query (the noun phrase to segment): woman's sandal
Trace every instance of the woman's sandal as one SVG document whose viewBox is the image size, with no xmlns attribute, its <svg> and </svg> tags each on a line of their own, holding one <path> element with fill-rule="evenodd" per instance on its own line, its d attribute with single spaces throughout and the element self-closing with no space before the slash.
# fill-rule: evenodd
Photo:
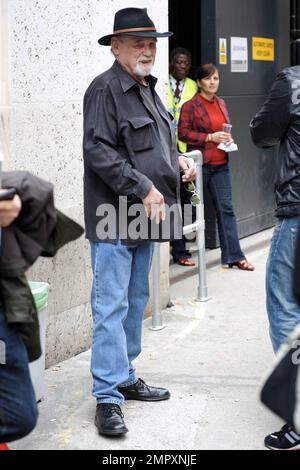
<svg viewBox="0 0 300 470">
<path fill-rule="evenodd" d="M 192 267 L 195 266 L 195 263 L 189 259 L 187 258 L 182 258 L 180 259 L 176 262 L 176 263 L 182 266 Z"/>
<path fill-rule="evenodd" d="M 233 268 L 235 265 L 238 269 L 243 270 L 250 271 L 254 271 L 255 269 L 255 267 L 250 263 L 246 260 L 240 260 L 242 261 L 231 263 L 229 263 L 228 266 L 229 268 Z"/>
</svg>

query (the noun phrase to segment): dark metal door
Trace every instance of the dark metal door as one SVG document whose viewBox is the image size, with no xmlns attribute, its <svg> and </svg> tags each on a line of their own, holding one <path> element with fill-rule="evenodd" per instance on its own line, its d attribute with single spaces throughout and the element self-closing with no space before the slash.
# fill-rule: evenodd
<svg viewBox="0 0 300 470">
<path fill-rule="evenodd" d="M 251 141 L 249 131 L 249 122 L 262 104 L 278 72 L 283 68 L 290 65 L 290 43 L 289 39 L 290 21 L 290 9 L 288 0 L 201 0 L 201 57 L 202 63 L 213 62 L 218 66 L 221 76 L 219 95 L 224 98 L 228 107 L 233 127 L 233 135 L 239 147 L 239 151 L 230 155 L 230 163 L 232 175 L 234 205 L 238 226 L 239 236 L 243 237 L 264 229 L 273 225 L 274 195 L 274 180 L 276 168 L 276 150 L 263 151 L 256 148 Z M 216 219 L 209 196 L 205 193 L 206 213 L 206 242 L 208 247 L 214 248 L 219 244 L 218 240 Z M 248 53 L 247 64 L 241 64 L 242 71 L 236 71 L 238 63 L 238 52 L 231 50 L 231 38 L 246 38 Z M 266 48 L 270 39 L 274 39 L 274 60 L 265 60 L 264 38 L 267 38 Z M 226 64 L 219 63 L 224 61 L 224 46 L 221 52 L 220 39 L 226 39 Z M 241 60 L 246 56 L 244 47 Z M 245 44 L 245 39 L 242 40 L 242 49 Z M 233 45 L 239 42 L 235 39 Z"/>
</svg>

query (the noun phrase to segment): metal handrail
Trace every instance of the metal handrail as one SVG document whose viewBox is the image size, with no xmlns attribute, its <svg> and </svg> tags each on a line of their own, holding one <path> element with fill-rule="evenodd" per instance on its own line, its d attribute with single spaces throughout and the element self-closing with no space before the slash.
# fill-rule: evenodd
<svg viewBox="0 0 300 470">
<path fill-rule="evenodd" d="M 203 158 L 201 151 L 196 150 L 182 155 L 195 159 L 194 160 L 197 168 L 196 181 L 196 189 L 200 197 L 201 202 L 196 207 L 196 219 L 194 223 L 183 227 L 183 236 L 196 230 L 196 234 L 198 253 L 198 286 L 196 302 L 206 302 L 211 299 L 208 295 L 205 254 L 205 224 L 204 213 L 203 190 L 203 174 L 202 170 Z M 161 309 L 160 280 L 160 243 L 154 243 L 153 268 L 153 292 L 154 302 L 152 318 L 152 330 L 159 330 L 165 327 L 163 320 Z"/>
</svg>

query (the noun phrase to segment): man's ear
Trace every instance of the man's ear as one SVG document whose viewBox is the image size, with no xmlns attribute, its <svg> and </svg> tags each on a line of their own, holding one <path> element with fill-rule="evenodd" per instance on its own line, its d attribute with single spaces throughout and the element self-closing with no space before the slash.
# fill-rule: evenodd
<svg viewBox="0 0 300 470">
<path fill-rule="evenodd" d="M 114 36 L 111 40 L 111 50 L 115 57 L 117 57 L 119 54 L 119 42 L 117 38 L 115 37 Z"/>
</svg>

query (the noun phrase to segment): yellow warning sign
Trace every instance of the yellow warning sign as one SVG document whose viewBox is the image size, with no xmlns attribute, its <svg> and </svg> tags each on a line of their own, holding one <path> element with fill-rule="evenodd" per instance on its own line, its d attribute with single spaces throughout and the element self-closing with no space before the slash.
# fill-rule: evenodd
<svg viewBox="0 0 300 470">
<path fill-rule="evenodd" d="M 267 38 L 253 37 L 252 40 L 252 48 L 253 60 L 268 61 L 275 61 L 275 43 L 274 39 Z"/>
<path fill-rule="evenodd" d="M 224 38 L 220 38 L 219 43 L 219 63 L 223 65 L 226 65 L 227 63 L 227 40 Z"/>
</svg>

